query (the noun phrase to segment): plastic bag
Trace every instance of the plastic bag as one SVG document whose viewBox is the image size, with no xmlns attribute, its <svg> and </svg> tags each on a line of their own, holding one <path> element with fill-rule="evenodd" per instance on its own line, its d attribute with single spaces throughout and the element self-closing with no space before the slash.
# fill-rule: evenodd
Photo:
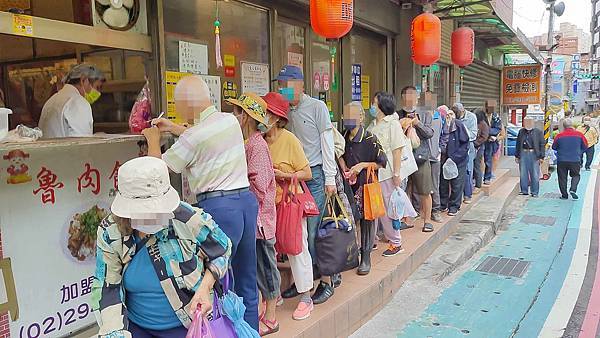
<svg viewBox="0 0 600 338">
<path fill-rule="evenodd" d="M 404 190 L 399 187 L 396 187 L 390 196 L 390 200 L 388 205 L 387 214 L 388 217 L 394 220 L 400 220 L 405 217 L 416 217 L 417 213 L 412 205 L 410 200 Z"/>
<path fill-rule="evenodd" d="M 7 135 L 1 142 L 32 142 L 36 141 L 43 136 L 42 132 L 38 127 L 34 128 L 30 128 L 24 125 L 20 124 L 13 130 L 9 131 Z"/>
<path fill-rule="evenodd" d="M 129 124 L 130 132 L 134 134 L 139 134 L 146 128 L 150 127 L 151 115 L 151 94 L 148 81 L 147 80 L 144 86 L 140 92 L 131 111 L 129 119 Z"/>
<path fill-rule="evenodd" d="M 448 158 L 444 164 L 442 168 L 443 172 L 443 178 L 447 180 L 451 180 L 457 178 L 459 174 L 457 166 L 455 162 L 450 158 Z"/>
<path fill-rule="evenodd" d="M 217 336 L 212 333 L 210 326 L 206 317 L 202 316 L 200 311 L 196 311 L 194 318 L 186 336 L 186 338 L 217 338 Z"/>
</svg>

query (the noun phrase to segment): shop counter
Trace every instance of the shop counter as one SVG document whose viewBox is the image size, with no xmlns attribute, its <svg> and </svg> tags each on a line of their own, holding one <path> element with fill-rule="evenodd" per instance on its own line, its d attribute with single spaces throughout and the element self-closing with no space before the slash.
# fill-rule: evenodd
<svg viewBox="0 0 600 338">
<path fill-rule="evenodd" d="M 8 313 L 0 317 L 0 323 L 9 323 L 9 333 L 1 326 L 0 337 L 55 337 L 66 336 L 94 323 L 95 319 L 90 306 L 90 294 L 95 266 L 95 238 L 99 221 L 109 213 L 111 202 L 117 190 L 117 174 L 119 166 L 128 160 L 145 154 L 144 136 L 112 135 L 95 135 L 95 137 L 45 140 L 28 143 L 0 143 L 0 267 L 2 274 L 0 292 L 7 296 L 0 299 L 0 313 Z"/>
</svg>

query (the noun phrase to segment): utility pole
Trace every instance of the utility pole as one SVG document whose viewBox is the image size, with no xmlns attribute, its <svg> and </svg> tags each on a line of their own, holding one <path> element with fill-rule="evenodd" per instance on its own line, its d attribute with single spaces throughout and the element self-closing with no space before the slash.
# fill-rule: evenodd
<svg viewBox="0 0 600 338">
<path fill-rule="evenodd" d="M 551 125 L 550 116 L 549 101 L 551 82 L 552 47 L 553 43 L 554 12 L 555 1 L 553 0 L 549 4 L 548 10 L 549 12 L 549 24 L 547 36 L 547 54 L 545 69 L 545 90 L 544 107 L 545 111 L 544 126 L 544 135 L 545 141 L 547 144 L 550 136 L 550 129 Z"/>
</svg>

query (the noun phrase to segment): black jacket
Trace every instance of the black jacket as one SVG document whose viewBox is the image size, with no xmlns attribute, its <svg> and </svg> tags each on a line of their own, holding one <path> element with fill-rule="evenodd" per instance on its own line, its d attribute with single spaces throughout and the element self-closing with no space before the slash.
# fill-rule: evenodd
<svg viewBox="0 0 600 338">
<path fill-rule="evenodd" d="M 542 132 L 539 128 L 534 128 L 530 131 L 528 131 L 523 127 L 519 132 L 517 137 L 516 144 L 515 157 L 520 159 L 520 155 L 523 150 L 523 145 L 527 133 L 530 132 L 530 141 L 532 142 L 531 146 L 532 146 L 536 155 L 536 158 L 541 159 L 545 158 L 545 140 Z"/>
<path fill-rule="evenodd" d="M 455 124 L 454 128 L 448 131 L 448 142 L 446 146 L 442 151 L 446 158 L 451 158 L 458 166 L 468 159 L 469 138 L 468 133 L 462 121 L 458 120 L 454 120 Z"/>
</svg>

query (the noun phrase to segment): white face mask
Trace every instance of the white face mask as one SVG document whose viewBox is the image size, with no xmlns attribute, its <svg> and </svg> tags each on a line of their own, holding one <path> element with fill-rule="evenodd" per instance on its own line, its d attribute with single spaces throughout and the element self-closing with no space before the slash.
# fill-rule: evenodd
<svg viewBox="0 0 600 338">
<path fill-rule="evenodd" d="M 171 212 L 171 214 L 161 215 L 144 215 L 140 218 L 131 219 L 131 227 L 136 230 L 146 234 L 154 234 L 168 227 L 170 219 L 174 218 L 174 216 Z"/>
</svg>

